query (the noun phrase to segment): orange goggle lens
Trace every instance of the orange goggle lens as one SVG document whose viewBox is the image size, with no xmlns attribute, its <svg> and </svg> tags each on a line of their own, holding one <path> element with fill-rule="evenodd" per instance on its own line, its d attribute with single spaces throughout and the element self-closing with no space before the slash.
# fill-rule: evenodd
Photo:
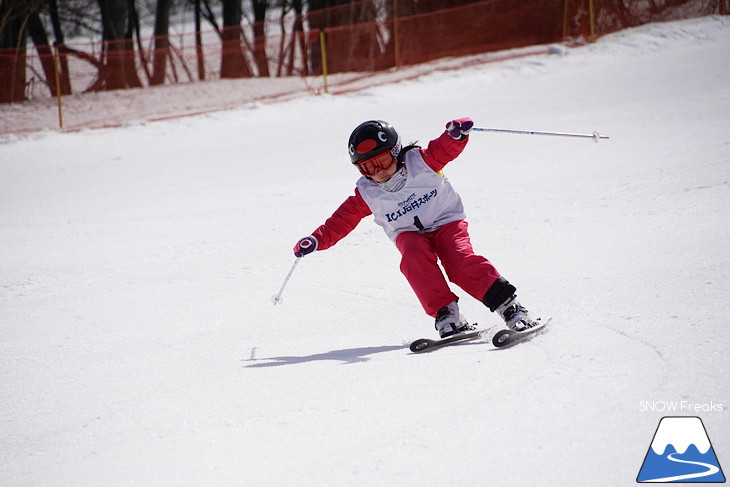
<svg viewBox="0 0 730 487">
<path fill-rule="evenodd" d="M 362 175 L 371 176 L 381 171 L 387 170 L 395 163 L 396 159 L 391 155 L 390 150 L 382 153 L 365 160 L 361 161 L 356 164 Z"/>
</svg>

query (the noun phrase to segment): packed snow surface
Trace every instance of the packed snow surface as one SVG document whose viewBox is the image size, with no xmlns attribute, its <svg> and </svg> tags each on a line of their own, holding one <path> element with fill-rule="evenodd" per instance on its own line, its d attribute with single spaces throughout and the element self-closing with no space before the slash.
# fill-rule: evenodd
<svg viewBox="0 0 730 487">
<path fill-rule="evenodd" d="M 730 18 L 708 18 L 634 28 L 555 55 L 540 55 L 446 72 L 347 95 L 312 97 L 163 122 L 133 124 L 124 128 L 2 137 L 0 156 L 0 481 L 3 486 L 233 485 L 252 486 L 487 486 L 632 485 L 662 416 L 701 416 L 721 465 L 730 465 L 729 324 L 730 282 Z M 437 335 L 399 270 L 399 253 L 370 217 L 334 248 L 303 258 L 276 307 L 270 302 L 294 262 L 292 246 L 324 221 L 353 190 L 357 174 L 347 159 L 346 140 L 354 126 L 372 117 L 392 122 L 406 142 L 435 139 L 450 119 L 467 115 L 482 127 L 591 133 L 594 129 L 611 138 L 602 141 L 474 132 L 465 152 L 445 170 L 465 202 L 473 245 L 519 288 L 519 298 L 534 314 L 554 319 L 542 336 L 505 350 L 495 350 L 487 339 L 415 356 L 406 347 L 412 339 Z M 466 317 L 496 331 L 500 319 L 456 288 Z"/>
</svg>

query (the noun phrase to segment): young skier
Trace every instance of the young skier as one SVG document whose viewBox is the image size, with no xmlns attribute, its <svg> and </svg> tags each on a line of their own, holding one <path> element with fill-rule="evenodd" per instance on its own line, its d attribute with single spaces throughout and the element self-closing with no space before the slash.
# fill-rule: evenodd
<svg viewBox="0 0 730 487">
<path fill-rule="evenodd" d="M 362 219 L 372 214 L 376 223 L 382 227 L 401 253 L 402 257 L 400 268 L 427 314 L 435 318 L 435 327 L 442 338 L 473 328 L 459 312 L 458 297 L 451 291 L 438 263 L 439 259 L 449 280 L 502 317 L 510 329 L 521 331 L 537 324 L 515 297 L 516 288 L 505 279 L 486 258 L 475 254 L 472 248 L 462 201 L 441 170 L 464 150 L 474 123 L 469 117 L 449 121 L 444 132 L 424 149 L 413 144 L 402 149 L 399 134 L 385 121 L 373 120 L 362 123 L 351 134 L 348 145 L 351 161 L 361 173 L 353 196 L 348 197 L 324 224 L 320 226 L 309 236 L 300 239 L 294 247 L 295 257 L 302 257 L 315 251 L 328 249 L 352 231 Z"/>
</svg>

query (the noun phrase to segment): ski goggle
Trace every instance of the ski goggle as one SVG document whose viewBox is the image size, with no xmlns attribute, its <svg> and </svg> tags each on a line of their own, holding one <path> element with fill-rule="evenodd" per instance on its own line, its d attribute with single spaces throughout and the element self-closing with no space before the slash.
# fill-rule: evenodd
<svg viewBox="0 0 730 487">
<path fill-rule="evenodd" d="M 368 176 L 372 176 L 381 171 L 388 170 L 396 161 L 389 150 L 359 162 L 356 164 L 361 174 Z"/>
</svg>

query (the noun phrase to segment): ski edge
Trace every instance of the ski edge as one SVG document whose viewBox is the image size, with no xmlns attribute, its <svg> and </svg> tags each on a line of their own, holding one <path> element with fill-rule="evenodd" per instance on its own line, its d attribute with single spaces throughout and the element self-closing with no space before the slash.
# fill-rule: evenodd
<svg viewBox="0 0 730 487">
<path fill-rule="evenodd" d="M 436 339 L 422 338 L 414 340 L 410 345 L 410 351 L 414 353 L 421 353 L 428 352 L 452 344 L 471 341 L 481 337 L 488 331 L 484 329 L 481 329 L 453 335 L 443 339 Z M 472 324 L 476 326 L 476 323 Z"/>
</svg>

